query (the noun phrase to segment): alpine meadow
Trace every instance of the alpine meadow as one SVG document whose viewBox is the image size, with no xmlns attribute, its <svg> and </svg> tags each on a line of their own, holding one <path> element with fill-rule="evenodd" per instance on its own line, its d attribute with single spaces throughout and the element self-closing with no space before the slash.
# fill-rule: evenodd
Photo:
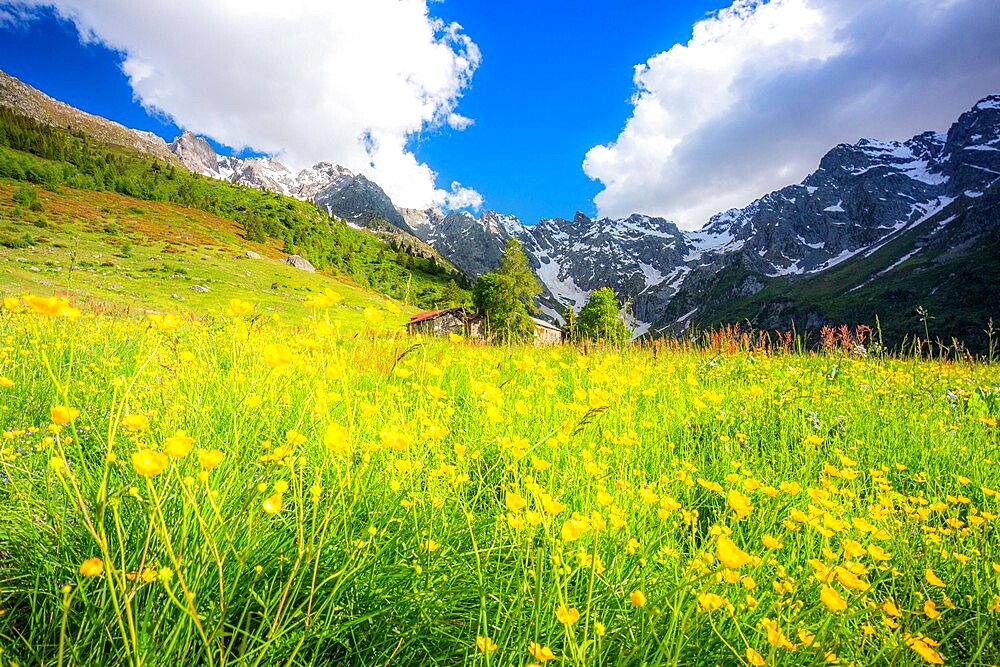
<svg viewBox="0 0 1000 667">
<path fill-rule="evenodd" d="M 2 358 L 2 636 L 7 662 L 26 664 L 507 664 L 992 664 L 1000 636 L 1000 547 L 996 538 L 999 374 L 995 364 L 865 353 L 853 336 L 818 355 L 717 336 L 716 346 L 663 345 L 601 349 L 482 346 L 466 340 L 406 337 L 383 325 L 398 307 L 367 308 L 367 328 L 350 337 L 331 324 L 339 296 L 331 292 L 306 301 L 314 314 L 301 323 L 260 317 L 253 304 L 235 299 L 215 316 L 190 321 L 167 313 L 128 318 L 81 312 L 58 297 L 7 297 L 1 322 Z"/>
<path fill-rule="evenodd" d="M 198 0 L 0 0 L 0 667 L 829 667 L 1000 667 L 1000 40 L 1000 12 L 981 0 L 709 0 L 556 3 L 417 0 L 203 2 Z"/>
</svg>

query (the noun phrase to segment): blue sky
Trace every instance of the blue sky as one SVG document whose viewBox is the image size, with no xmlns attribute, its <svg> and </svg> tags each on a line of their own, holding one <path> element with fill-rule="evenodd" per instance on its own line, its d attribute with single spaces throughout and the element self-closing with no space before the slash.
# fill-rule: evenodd
<svg viewBox="0 0 1000 667">
<path fill-rule="evenodd" d="M 804 178 L 831 146 L 866 136 L 901 140 L 927 129 L 941 130 L 983 96 L 1000 90 L 1000 15 L 992 1 L 956 0 L 946 5 L 930 0 L 739 0 L 735 3 L 647 0 L 626 3 L 447 0 L 425 4 L 424 0 L 297 0 L 206 3 L 201 0 L 19 0 L 0 4 L 0 68 L 73 106 L 170 139 L 183 127 L 247 153 L 266 150 L 297 169 L 324 158 L 369 174 L 403 206 L 480 206 L 514 214 L 529 223 L 551 216 L 644 213 L 667 216 L 687 228 L 700 227 L 712 213 L 745 204 L 771 190 Z"/>
<path fill-rule="evenodd" d="M 483 61 L 459 106 L 462 112 L 474 119 L 476 124 L 462 132 L 446 131 L 417 143 L 417 153 L 440 171 L 446 180 L 470 180 L 467 174 L 475 174 L 475 186 L 483 192 L 489 206 L 533 222 L 545 217 L 571 217 L 577 209 L 594 216 L 593 200 L 601 185 L 586 176 L 581 167 L 585 153 L 594 145 L 611 141 L 618 135 L 631 108 L 633 67 L 664 48 L 689 40 L 693 23 L 729 3 L 640 0 L 629 2 L 512 1 L 450 0 L 431 6 L 436 15 L 460 22 L 483 51 Z"/>
</svg>

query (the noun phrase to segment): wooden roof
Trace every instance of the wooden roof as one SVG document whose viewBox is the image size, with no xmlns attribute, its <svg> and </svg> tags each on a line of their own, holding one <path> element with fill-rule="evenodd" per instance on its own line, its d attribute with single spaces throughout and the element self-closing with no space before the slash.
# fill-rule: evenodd
<svg viewBox="0 0 1000 667">
<path fill-rule="evenodd" d="M 421 312 L 414 315 L 409 319 L 409 325 L 432 320 L 445 315 L 450 314 L 464 321 L 475 319 L 475 314 L 462 307 L 445 309 Z"/>
</svg>

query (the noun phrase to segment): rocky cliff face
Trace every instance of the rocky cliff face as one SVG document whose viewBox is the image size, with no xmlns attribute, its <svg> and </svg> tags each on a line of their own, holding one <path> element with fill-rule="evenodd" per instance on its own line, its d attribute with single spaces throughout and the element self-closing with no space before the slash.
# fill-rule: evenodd
<svg viewBox="0 0 1000 667">
<path fill-rule="evenodd" d="M 681 291 L 660 314 L 659 326 L 683 325 L 687 314 L 718 310 L 726 300 L 750 296 L 780 277 L 788 277 L 792 286 L 801 277 L 828 273 L 840 264 L 851 269 L 835 272 L 852 280 L 843 290 L 857 289 L 884 279 L 906 261 L 929 257 L 933 247 L 936 262 L 943 238 L 957 251 L 996 231 L 1000 225 L 996 217 L 969 212 L 996 204 L 1000 174 L 1000 96 L 990 96 L 962 115 L 946 134 L 927 132 L 901 143 L 863 139 L 856 144 L 835 146 L 821 161 L 818 169 L 801 183 L 767 195 L 746 208 L 715 216 L 704 228 L 689 237 L 727 239 L 724 252 L 708 251 L 701 266 L 693 269 Z M 733 284 L 742 281 L 752 283 L 740 291 Z"/>
<path fill-rule="evenodd" d="M 204 175 L 218 177 L 221 173 L 219 166 L 220 159 L 216 152 L 206 140 L 189 132 L 185 131 L 169 144 L 169 149 L 190 171 Z"/>
<path fill-rule="evenodd" d="M 340 166 L 340 174 L 310 197 L 301 196 L 310 199 L 322 208 L 357 226 L 366 227 L 381 226 L 388 224 L 408 232 L 412 231 L 387 194 L 376 184 L 363 175 L 355 175 Z"/>
<path fill-rule="evenodd" d="M 380 227 L 387 224 L 407 232 L 411 231 L 404 218 L 381 188 L 363 175 L 355 174 L 346 168 L 325 161 L 296 173 L 278 161 L 268 157 L 242 158 L 218 155 L 206 140 L 189 132 L 184 132 L 169 145 L 170 150 L 191 171 L 237 184 L 275 192 L 313 202 L 322 208 L 358 227 Z"/>
</svg>

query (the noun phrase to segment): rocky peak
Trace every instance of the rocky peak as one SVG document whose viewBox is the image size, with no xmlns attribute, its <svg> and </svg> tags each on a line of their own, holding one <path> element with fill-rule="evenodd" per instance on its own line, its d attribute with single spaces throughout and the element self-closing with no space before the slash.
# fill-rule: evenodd
<svg viewBox="0 0 1000 667">
<path fill-rule="evenodd" d="M 436 229 L 444 219 L 445 215 L 441 210 L 433 207 L 425 209 L 417 209 L 397 207 L 397 210 L 404 219 L 410 229 L 414 230 L 414 234 L 424 241 L 430 243 L 432 239 L 436 239 Z"/>
<path fill-rule="evenodd" d="M 991 95 L 978 102 L 973 108 L 962 114 L 949 129 L 943 153 L 945 162 L 943 168 L 944 173 L 952 179 L 949 195 L 960 196 L 966 192 L 980 192 L 984 190 L 983 177 L 989 174 L 1000 174 L 1000 95 Z"/>
<path fill-rule="evenodd" d="M 945 152 L 953 154 L 958 150 L 994 152 L 1000 148 L 1000 95 L 991 95 L 978 102 L 973 108 L 961 115 L 949 129 L 946 140 Z"/>
<path fill-rule="evenodd" d="M 234 159 L 233 172 L 229 180 L 256 188 L 280 193 L 289 196 L 297 196 L 298 184 L 294 173 L 287 167 L 278 161 L 268 157 L 256 157 L 258 158 Z"/>
<path fill-rule="evenodd" d="M 211 176 L 216 176 L 218 169 L 219 157 L 208 141 L 189 131 L 184 131 L 169 144 L 170 149 L 188 169 L 196 173 Z"/>
<path fill-rule="evenodd" d="M 313 200 L 319 192 L 332 186 L 345 183 L 354 178 L 354 173 L 345 167 L 324 161 L 302 170 L 295 176 L 296 188 L 294 195 L 302 199 Z"/>
<path fill-rule="evenodd" d="M 505 241 L 509 236 L 518 236 L 523 230 L 523 225 L 516 216 L 504 214 L 493 210 L 484 211 L 477 219 L 487 232 L 499 240 Z"/>
</svg>

